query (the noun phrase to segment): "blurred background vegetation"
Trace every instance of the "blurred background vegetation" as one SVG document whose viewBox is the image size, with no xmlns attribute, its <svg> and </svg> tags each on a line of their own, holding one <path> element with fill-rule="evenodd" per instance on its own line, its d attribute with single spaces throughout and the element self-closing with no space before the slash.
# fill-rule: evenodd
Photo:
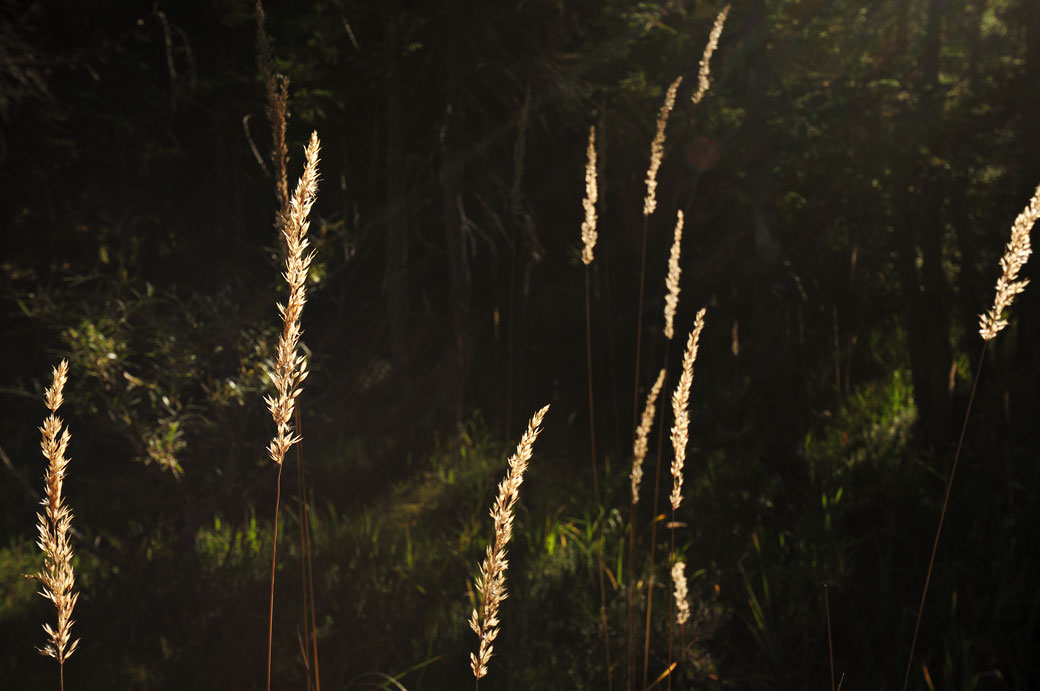
<svg viewBox="0 0 1040 691">
<path fill-rule="evenodd" d="M 695 0 L 477 0 L 268 2 L 265 8 L 278 71 L 290 77 L 290 175 L 296 179 L 311 129 L 323 138 L 322 181 L 310 233 L 317 252 L 303 324 L 312 371 L 301 404 L 322 679 L 329 688 L 448 689 L 470 684 L 472 580 L 492 528 L 486 510 L 529 413 L 552 403 L 521 498 L 500 636 L 486 689 L 605 689 L 593 552 L 598 531 L 604 540 L 615 663 L 623 650 L 625 572 L 620 557 L 627 515 L 643 177 L 662 93 L 677 74 L 687 77 L 670 126 L 648 253 L 642 388 L 664 362 L 659 313 L 674 210 L 687 213 L 677 331 L 685 335 L 702 303 L 710 309 L 692 397 L 692 438 L 680 535 L 693 601 L 689 656 L 672 677 L 674 688 L 826 689 L 830 683 L 823 585 L 828 583 L 835 665 L 847 688 L 899 688 L 952 450 L 981 348 L 975 317 L 988 306 L 1009 226 L 1040 180 L 1040 4 L 1029 0 L 735 0 L 713 64 L 713 90 L 695 111 L 687 98 L 718 3 Z M 256 688 L 263 682 L 274 469 L 264 449 L 274 430 L 263 402 L 283 298 L 253 4 L 241 0 L 0 2 L 0 429 L 0 678 L 13 689 L 55 685 L 55 664 L 34 652 L 53 613 L 23 576 L 40 568 L 33 529 L 43 469 L 38 430 L 51 365 L 68 356 L 72 367 L 62 414 L 73 433 L 66 497 L 75 514 L 80 650 L 64 669 L 70 688 Z M 1038 452 L 1040 300 L 1030 286 L 988 354 L 925 614 L 911 688 L 1027 689 L 1040 687 Z M 588 125 L 597 125 L 600 154 L 600 241 L 592 271 L 592 325 L 603 502 L 594 502 L 588 464 L 579 224 Z M 294 453 L 286 477 L 274 638 L 276 688 L 303 688 L 299 494 Z M 667 667 L 664 560 L 659 561 L 650 678 Z"/>
</svg>

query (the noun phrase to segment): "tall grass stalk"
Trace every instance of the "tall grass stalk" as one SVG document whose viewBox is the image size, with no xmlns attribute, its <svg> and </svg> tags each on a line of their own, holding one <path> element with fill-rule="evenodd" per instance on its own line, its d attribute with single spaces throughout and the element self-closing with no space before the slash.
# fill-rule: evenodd
<svg viewBox="0 0 1040 691">
<path fill-rule="evenodd" d="M 694 365 L 698 354 L 700 337 L 704 327 L 705 308 L 701 308 L 696 315 L 694 327 L 689 336 L 683 358 L 680 378 L 672 397 L 673 425 L 670 436 L 673 448 L 673 460 L 671 466 L 671 473 L 673 480 L 673 487 L 670 497 L 672 518 L 669 524 L 670 532 L 670 558 L 677 610 L 677 622 L 681 628 L 689 616 L 688 603 L 685 602 L 686 586 L 682 568 L 677 569 L 678 563 L 675 558 L 675 529 L 679 525 L 676 520 L 676 513 L 682 503 L 682 489 L 687 446 L 689 439 L 689 400 L 694 374 Z M 672 655 L 672 627 L 669 621 L 669 663 L 673 662 Z M 676 577 L 677 573 L 682 578 L 681 589 Z M 669 677 L 669 689 L 671 686 L 671 677 Z"/>
<path fill-rule="evenodd" d="M 1016 218 L 1012 226 L 1011 235 L 1000 261 L 1002 271 L 996 283 L 994 303 L 990 309 L 979 317 L 979 331 L 983 343 L 953 461 L 948 478 L 939 520 L 930 556 L 914 629 L 904 680 L 903 691 L 907 690 L 922 616 L 953 483 L 988 345 L 1008 323 L 1004 317 L 1005 311 L 1012 305 L 1015 295 L 1023 292 L 1028 283 L 1028 279 L 1019 279 L 1019 274 L 1031 254 L 1030 231 L 1040 217 L 1040 186 L 1038 186 L 1029 203 Z"/>
<path fill-rule="evenodd" d="M 265 15 L 261 0 L 257 0 L 255 6 L 257 29 L 257 63 L 264 83 L 266 102 L 265 112 L 271 128 L 272 136 L 272 155 L 275 166 L 275 188 L 278 204 L 283 213 L 287 211 L 290 202 L 288 190 L 286 133 L 288 114 L 288 95 L 289 77 L 274 73 L 274 62 L 269 38 L 264 27 Z"/>
<path fill-rule="evenodd" d="M 640 284 L 637 311 L 635 367 L 634 371 L 632 427 L 636 429 L 636 421 L 640 383 L 642 328 L 645 293 L 646 254 L 649 218 L 655 211 L 657 206 L 656 193 L 658 172 L 663 160 L 667 123 L 674 106 L 678 89 L 683 79 L 681 74 L 669 85 L 656 122 L 655 135 L 651 143 L 650 158 L 645 180 L 646 186 L 643 211 L 644 221 L 642 231 L 639 280 Z M 653 514 L 656 517 L 658 501 L 657 484 L 659 478 L 659 467 L 660 459 L 658 455 L 658 464 L 655 476 L 655 488 Z M 646 686 L 648 655 L 648 641 L 647 639 L 644 660 L 643 686 Z M 629 670 L 629 688 L 632 688 L 632 670 L 634 663 L 630 651 L 627 666 Z M 651 571 L 648 594 L 648 608 L 652 593 L 653 575 Z M 635 633 L 631 630 L 626 630 L 626 639 L 631 639 Z"/>
<path fill-rule="evenodd" d="M 642 467 L 648 450 L 648 436 L 652 427 L 656 410 L 656 402 L 664 383 L 666 370 L 662 368 L 647 397 L 633 446 L 633 464 L 630 476 L 631 488 L 630 518 L 628 527 L 629 537 L 627 568 L 626 607 L 626 642 L 628 689 L 632 689 L 634 682 L 634 626 L 633 593 L 635 581 L 635 530 L 640 487 L 643 475 Z"/>
<path fill-rule="evenodd" d="M 40 595 L 53 603 L 57 612 L 56 628 L 44 623 L 43 628 L 50 642 L 37 651 L 54 659 L 59 663 L 59 685 L 64 690 L 63 663 L 77 650 L 79 639 L 69 642 L 74 621 L 71 616 L 79 595 L 73 589 L 75 582 L 72 558 L 73 554 L 69 538 L 73 515 L 62 495 L 63 484 L 69 459 L 65 456 L 70 439 L 68 428 L 63 429 L 64 422 L 55 414 L 63 402 L 63 390 L 68 374 L 68 363 L 64 359 L 52 372 L 52 385 L 45 390 L 44 400 L 50 413 L 40 430 L 42 435 L 41 448 L 48 463 L 45 475 L 45 497 L 41 503 L 45 507 L 43 512 L 37 514 L 38 546 L 44 554 L 44 566 L 34 577 L 41 583 Z"/>
<path fill-rule="evenodd" d="M 283 330 L 279 337 L 274 371 L 270 374 L 276 390 L 276 396 L 266 396 L 265 400 L 276 426 L 276 433 L 268 447 L 268 455 L 278 466 L 272 545 L 269 621 L 267 653 L 267 689 L 270 690 L 275 576 L 282 472 L 287 451 L 301 439 L 292 423 L 297 398 L 302 392 L 302 383 L 308 375 L 306 356 L 299 352 L 298 345 L 302 333 L 300 321 L 306 300 L 306 281 L 313 254 L 308 249 L 307 233 L 309 226 L 308 216 L 315 199 L 317 189 L 320 142 L 314 131 L 305 150 L 305 164 L 303 174 L 291 198 L 288 214 L 280 214 L 282 236 L 286 249 L 284 277 L 289 287 L 289 296 L 285 305 L 277 304 L 283 323 Z"/>
<path fill-rule="evenodd" d="M 469 621 L 470 627 L 479 638 L 478 652 L 470 654 L 470 666 L 475 678 L 475 689 L 479 689 L 479 680 L 488 674 L 487 666 L 493 653 L 493 644 L 500 631 L 498 614 L 501 603 L 507 596 L 505 585 L 506 571 L 508 567 L 507 548 L 511 538 L 515 507 L 521 486 L 533 452 L 533 446 L 541 430 L 541 423 L 550 406 L 546 405 L 533 415 L 515 453 L 508 460 L 508 472 L 499 484 L 496 498 L 491 510 L 494 527 L 494 543 L 487 546 L 485 558 L 480 567 L 480 573 L 476 580 L 476 586 L 479 596 L 479 608 L 474 608 Z"/>
<path fill-rule="evenodd" d="M 594 258 L 594 248 L 598 236 L 596 228 L 597 223 L 596 204 L 598 200 L 595 137 L 595 126 L 590 126 L 587 148 L 587 160 L 585 172 L 585 181 L 586 193 L 583 200 L 584 218 L 581 228 L 581 235 L 583 243 L 582 260 L 585 266 L 585 324 L 590 440 L 590 454 L 593 476 L 593 486 L 596 507 L 602 506 L 598 483 L 597 457 L 596 452 L 591 337 L 591 265 Z M 612 675 L 608 625 L 606 616 L 603 548 L 601 536 L 601 522 L 597 518 L 596 529 L 597 557 L 597 571 L 601 604 L 600 611 L 606 663 L 608 691 L 612 688 Z"/>
<path fill-rule="evenodd" d="M 288 190 L 286 133 L 288 116 L 288 77 L 274 72 L 274 59 L 269 38 L 265 28 L 265 15 L 261 0 L 257 0 L 255 5 L 257 52 L 257 63 L 265 89 L 265 113 L 271 129 L 272 141 L 272 160 L 274 164 L 274 187 L 279 210 L 276 215 L 275 226 L 278 230 L 283 262 L 288 252 L 288 247 L 281 231 L 283 219 L 290 214 L 290 199 Z M 302 557 L 301 562 L 301 583 L 309 582 L 309 590 L 304 587 L 302 603 L 304 627 L 303 636 L 304 659 L 307 687 L 311 688 L 311 666 L 307 659 L 309 650 L 313 650 L 313 658 L 315 687 L 320 691 L 320 679 L 318 674 L 317 631 L 314 617 L 313 582 L 309 533 L 309 507 L 305 506 L 307 494 L 302 451 L 297 446 L 299 492 L 298 507 L 301 519 L 300 533 Z M 297 408 L 295 418 L 299 429 L 299 412 Z M 308 603 L 310 611 L 310 624 L 308 627 Z M 262 159 L 257 155 L 259 162 L 266 169 Z"/>
</svg>

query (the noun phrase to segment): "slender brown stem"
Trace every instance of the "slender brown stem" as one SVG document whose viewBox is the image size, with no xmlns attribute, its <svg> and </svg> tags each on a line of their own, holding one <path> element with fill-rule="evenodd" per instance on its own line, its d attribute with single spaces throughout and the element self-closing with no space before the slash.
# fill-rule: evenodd
<svg viewBox="0 0 1040 691">
<path fill-rule="evenodd" d="M 59 662 L 59 673 L 60 687 L 60 691 L 64 691 L 63 663 L 64 662 Z"/>
<path fill-rule="evenodd" d="M 629 583 L 626 593 L 626 644 L 627 690 L 632 691 L 634 685 L 635 667 L 634 648 L 634 618 L 632 598 L 633 592 L 633 582 L 635 577 L 634 558 L 635 524 L 637 506 L 632 502 L 630 515 L 628 564 L 629 568 Z M 648 225 L 648 217 L 644 215 L 640 264 L 640 279 L 637 312 L 637 336 L 635 360 L 635 370 L 633 392 L 633 415 L 632 430 L 636 429 L 638 423 L 639 397 L 639 386 L 642 332 L 643 306 L 645 291 L 645 271 Z"/>
<path fill-rule="evenodd" d="M 309 621 L 308 596 L 306 575 L 307 567 L 306 560 L 305 513 L 304 504 L 305 484 L 303 469 L 302 442 L 296 445 L 297 474 L 298 490 L 298 516 L 299 536 L 301 552 L 300 568 L 301 572 L 301 586 L 303 621 L 303 635 L 302 648 L 306 687 L 308 691 L 312 688 L 310 664 L 308 660 L 310 648 L 310 633 L 311 627 Z M 296 429 L 300 430 L 300 415 L 298 407 L 295 413 Z"/>
<path fill-rule="evenodd" d="M 675 611 L 675 602 L 674 598 L 669 598 L 668 638 L 668 655 L 669 665 L 675 664 L 673 649 L 673 622 Z M 673 507 L 671 514 L 672 518 L 670 526 L 670 548 L 669 563 L 674 565 L 675 561 L 675 511 Z M 668 689 L 671 690 L 672 675 L 668 676 Z"/>
<path fill-rule="evenodd" d="M 657 454 L 655 471 L 653 508 L 651 522 L 651 531 L 648 584 L 647 593 L 647 609 L 645 618 L 643 671 L 642 684 L 643 688 L 647 688 L 649 664 L 650 633 L 652 610 L 654 578 L 656 565 L 655 560 L 658 509 L 659 505 L 661 464 L 663 450 L 664 428 L 664 410 L 667 406 L 660 405 L 658 427 L 661 432 L 658 436 Z M 671 340 L 667 340 L 665 350 L 665 378 L 662 390 L 668 391 L 667 369 Z"/>
<path fill-rule="evenodd" d="M 309 602 L 309 645 L 305 644 L 305 658 L 309 649 L 313 655 L 314 688 L 320 691 L 320 679 L 317 640 L 317 631 L 313 575 L 312 554 L 310 538 L 310 508 L 305 473 L 303 467 L 302 421 L 298 407 L 295 412 L 296 429 L 301 438 L 296 444 L 299 478 L 301 534 L 301 546 L 304 556 L 301 566 L 304 591 L 304 625 L 307 632 L 308 620 L 307 606 Z M 310 666 L 305 659 L 305 665 L 309 671 Z"/>
<path fill-rule="evenodd" d="M 309 599 L 311 610 L 311 622 L 312 626 L 311 641 L 313 651 L 315 690 L 320 691 L 320 678 L 319 665 L 314 593 L 313 570 L 311 555 L 310 534 L 309 505 L 309 501 L 305 503 L 305 517 L 306 521 L 305 538 L 308 583 L 309 591 Z"/>
<path fill-rule="evenodd" d="M 917 640 L 925 602 L 932 574 L 938 546 L 954 479 L 966 432 L 967 427 L 984 361 L 988 340 L 984 342 L 977 369 L 973 381 L 971 392 L 949 476 L 947 484 L 939 521 L 932 548 L 914 630 L 903 686 L 903 691 L 907 690 Z"/>
<path fill-rule="evenodd" d="M 590 450 L 592 466 L 594 495 L 597 514 L 596 520 L 597 568 L 601 605 L 600 611 L 606 663 L 607 683 L 608 691 L 612 690 L 612 676 L 609 635 L 606 615 L 603 549 L 601 531 L 601 522 L 598 516 L 598 512 L 601 506 L 598 482 L 598 474 L 596 460 L 595 441 L 594 406 L 593 395 L 591 342 L 591 318 L 590 303 L 591 299 L 590 278 L 590 266 L 586 264 L 585 279 L 585 312 L 587 369 L 590 429 Z"/>
<path fill-rule="evenodd" d="M 307 492 L 307 476 L 304 471 L 304 442 L 303 438 L 304 428 L 303 420 L 300 415 L 300 409 L 296 408 L 296 431 L 302 438 L 296 442 L 296 457 L 300 466 L 301 478 L 301 492 L 304 498 L 303 508 L 304 534 L 304 541 L 303 546 L 307 564 L 307 585 L 308 595 L 307 600 L 311 607 L 311 646 L 314 656 L 314 691 L 321 691 L 321 675 L 318 670 L 318 619 L 314 612 L 314 565 L 311 559 L 311 504 Z"/>
<path fill-rule="evenodd" d="M 276 485 L 276 498 L 274 520 L 272 552 L 270 589 L 269 628 L 267 646 L 267 691 L 271 689 L 271 672 L 273 629 L 273 618 L 275 583 L 275 574 L 278 528 L 278 518 L 280 506 L 281 480 L 283 464 L 279 464 Z"/>
<path fill-rule="evenodd" d="M 825 605 L 827 630 L 829 658 L 831 682 L 831 690 L 834 691 L 835 687 L 834 662 L 831 626 L 831 620 L 829 606 L 829 595 L 828 584 L 824 583 Z"/>
<path fill-rule="evenodd" d="M 587 370 L 589 413 L 590 451 L 592 466 L 594 495 L 597 506 L 600 502 L 598 482 L 598 474 L 596 460 L 594 411 L 592 370 L 591 337 L 590 292 L 590 268 L 586 264 L 585 279 L 585 315 L 586 337 Z"/>
<path fill-rule="evenodd" d="M 637 514 L 637 504 L 633 501 L 630 505 L 629 538 L 627 564 L 626 613 L 626 634 L 627 690 L 632 691 L 634 684 L 634 626 L 633 593 L 635 578 L 635 567 L 634 563 L 635 551 L 635 526 Z"/>
</svg>

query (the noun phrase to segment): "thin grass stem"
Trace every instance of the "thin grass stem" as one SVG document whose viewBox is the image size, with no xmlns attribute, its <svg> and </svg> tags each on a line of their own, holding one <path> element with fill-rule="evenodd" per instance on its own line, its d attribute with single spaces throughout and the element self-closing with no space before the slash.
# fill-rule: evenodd
<svg viewBox="0 0 1040 691">
<path fill-rule="evenodd" d="M 949 502 L 951 491 L 971 412 L 989 341 L 985 339 L 976 371 L 955 454 L 948 479 L 944 499 L 927 569 L 926 576 L 917 615 L 904 680 L 903 691 L 907 690 L 922 616 L 926 598 L 929 587 L 938 546 Z"/>
<path fill-rule="evenodd" d="M 278 530 L 278 522 L 280 505 L 281 483 L 283 464 L 278 464 L 278 470 L 276 484 L 276 497 L 274 517 L 271 567 L 270 590 L 269 625 L 267 644 L 267 670 L 266 689 L 270 691 L 271 684 L 273 628 L 274 594 L 275 590 L 275 576 Z"/>
</svg>

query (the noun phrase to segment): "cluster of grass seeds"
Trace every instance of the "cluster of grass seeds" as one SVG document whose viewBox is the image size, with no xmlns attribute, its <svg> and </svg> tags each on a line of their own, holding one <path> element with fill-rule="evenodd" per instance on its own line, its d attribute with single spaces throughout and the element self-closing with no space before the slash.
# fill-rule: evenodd
<svg viewBox="0 0 1040 691">
<path fill-rule="evenodd" d="M 64 662 L 77 650 L 79 640 L 71 640 L 72 613 L 79 595 L 73 591 L 75 583 L 72 561 L 73 553 L 70 541 L 70 532 L 73 515 L 63 497 L 63 484 L 69 459 L 66 454 L 71 435 L 56 413 L 63 402 L 63 391 L 68 375 L 68 362 L 64 359 L 53 371 L 52 385 L 45 391 L 45 403 L 50 412 L 40 430 L 42 434 L 41 447 L 47 462 L 44 485 L 45 489 L 44 512 L 37 515 L 38 545 L 44 555 L 44 567 L 34 576 L 41 584 L 40 595 L 51 601 L 57 610 L 57 623 L 54 628 L 47 624 L 42 625 L 49 638 L 49 643 L 38 649 L 40 653 L 54 658 L 59 664 L 60 687 L 64 690 Z"/>
</svg>

